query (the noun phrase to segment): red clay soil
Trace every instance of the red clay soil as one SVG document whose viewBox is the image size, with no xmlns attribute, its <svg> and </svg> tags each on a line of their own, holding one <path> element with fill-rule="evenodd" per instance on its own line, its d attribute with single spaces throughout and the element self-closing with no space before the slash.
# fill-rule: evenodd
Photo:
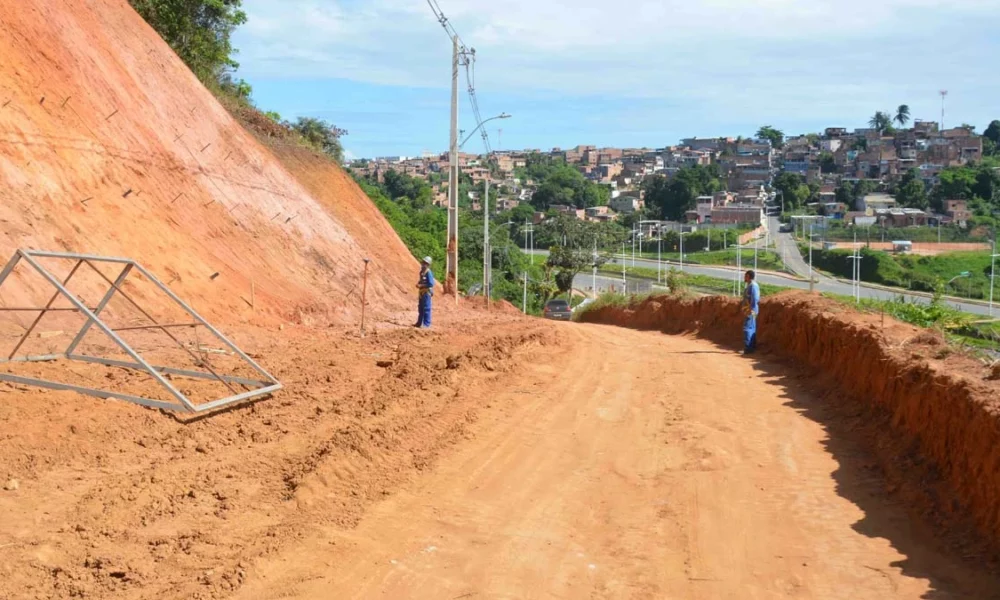
<svg viewBox="0 0 1000 600">
<path fill-rule="evenodd" d="M 356 319 L 360 310 L 359 292 L 364 258 L 373 258 L 369 293 L 370 311 L 388 315 L 410 306 L 417 265 L 371 203 L 336 166 L 298 159 L 281 161 L 240 127 L 162 40 L 123 0 L 25 0 L 0 4 L 0 262 L 18 247 L 131 257 L 141 262 L 209 317 L 231 321 L 341 322 Z M 19 269 L 0 295 L 2 306 L 33 304 L 46 296 L 41 280 Z M 251 281 L 255 284 L 256 314 L 250 312 Z"/>
<path fill-rule="evenodd" d="M 559 333 L 544 323 L 481 314 L 474 323 L 444 319 L 442 330 L 422 331 L 400 328 L 359 338 L 354 330 L 286 327 L 280 332 L 246 328 L 235 337 L 287 386 L 274 398 L 205 419 L 181 422 L 170 415 L 124 403 L 0 383 L 0 514 L 0 598 L 224 598 L 240 587 L 251 566 L 322 526 L 353 527 L 366 509 L 433 464 L 441 452 L 466 437 L 491 388 L 500 385 L 511 369 L 560 342 Z M 151 393 L 153 385 L 121 369 L 73 369 L 80 381 L 138 393 Z M 57 363 L 31 365 L 42 376 L 67 367 Z"/>
<path fill-rule="evenodd" d="M 980 361 L 950 350 L 940 334 L 914 327 L 883 316 L 857 313 L 835 302 L 799 292 L 787 292 L 762 301 L 758 337 L 762 351 L 795 362 L 826 383 L 830 399 L 858 417 L 857 428 L 866 431 L 887 473 L 896 478 L 899 491 L 924 519 L 953 526 L 974 526 L 995 552 L 1000 546 L 1000 382 L 990 380 L 990 370 Z M 717 296 L 692 300 L 679 300 L 664 296 L 649 298 L 631 307 L 605 307 L 585 313 L 581 320 L 674 334 L 692 333 L 735 347 L 742 342 L 742 317 L 737 300 Z M 955 534 L 952 543 L 970 542 Z"/>
</svg>

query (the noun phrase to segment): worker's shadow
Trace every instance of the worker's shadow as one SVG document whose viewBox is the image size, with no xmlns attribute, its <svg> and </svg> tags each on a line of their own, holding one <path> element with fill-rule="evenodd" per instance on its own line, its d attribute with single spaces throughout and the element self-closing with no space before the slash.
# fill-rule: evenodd
<svg viewBox="0 0 1000 600">
<path fill-rule="evenodd" d="M 912 443 L 892 434 L 892 415 L 845 396 L 832 382 L 824 381 L 821 373 L 785 362 L 769 352 L 764 337 L 759 353 L 748 358 L 759 373 L 784 389 L 785 404 L 823 427 L 827 435 L 823 444 L 839 465 L 832 474 L 838 494 L 861 509 L 865 516 L 851 527 L 867 537 L 887 540 L 905 558 L 892 564 L 905 576 L 928 581 L 930 588 L 922 597 L 928 599 L 963 598 L 1000 598 L 1000 579 L 995 568 L 997 558 L 978 553 L 983 546 L 971 523 L 950 517 L 945 525 L 914 521 L 917 510 L 909 511 L 907 507 L 933 505 L 941 476 L 928 464 L 923 464 Z M 866 565 L 876 576 L 888 578 L 894 589 L 893 574 Z"/>
</svg>

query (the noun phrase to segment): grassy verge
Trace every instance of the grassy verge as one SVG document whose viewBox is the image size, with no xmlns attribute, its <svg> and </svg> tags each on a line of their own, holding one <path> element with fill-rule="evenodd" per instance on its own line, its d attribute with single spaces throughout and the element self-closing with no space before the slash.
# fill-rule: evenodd
<svg viewBox="0 0 1000 600">
<path fill-rule="evenodd" d="M 860 251 L 861 257 L 861 280 L 893 287 L 933 293 L 940 292 L 959 297 L 966 297 L 983 300 L 989 296 L 991 259 L 989 252 L 954 252 L 931 256 L 923 256 L 904 254 L 899 255 L 861 247 Z M 852 278 L 851 250 L 829 250 L 813 249 L 813 263 L 816 268 L 842 278 Z M 807 253 L 808 247 L 802 249 Z"/>
<path fill-rule="evenodd" d="M 729 249 L 728 250 L 685 252 L 684 263 L 704 265 L 718 265 L 735 266 L 737 262 L 737 250 Z M 786 270 L 779 254 L 774 251 L 761 248 L 758 252 L 758 269 L 779 271 Z M 751 250 L 742 250 L 742 263 L 745 267 L 753 265 L 755 251 Z M 663 261 L 679 262 L 680 254 L 676 252 L 665 252 L 660 255 Z M 640 255 L 644 260 L 657 260 L 657 254 L 645 252 Z"/>
<path fill-rule="evenodd" d="M 975 315 L 963 312 L 948 306 L 938 299 L 926 304 L 908 301 L 902 297 L 891 300 L 862 299 L 858 304 L 852 297 L 835 294 L 824 293 L 823 296 L 833 299 L 849 307 L 863 312 L 888 314 L 896 319 L 922 328 L 935 329 L 942 332 L 950 342 L 960 346 L 1000 353 L 1000 322 L 979 322 Z"/>
<path fill-rule="evenodd" d="M 727 295 L 732 294 L 733 286 L 733 280 L 701 275 L 682 273 L 675 269 L 666 269 L 663 273 L 663 282 L 669 286 L 669 281 L 672 277 L 683 287 Z M 657 281 L 657 269 L 643 267 L 625 267 L 626 277 L 639 278 Z M 788 287 L 765 284 L 759 284 L 762 296 L 772 295 L 785 290 L 792 289 Z M 621 276 L 622 268 L 616 265 L 605 265 L 598 269 L 602 273 Z"/>
</svg>

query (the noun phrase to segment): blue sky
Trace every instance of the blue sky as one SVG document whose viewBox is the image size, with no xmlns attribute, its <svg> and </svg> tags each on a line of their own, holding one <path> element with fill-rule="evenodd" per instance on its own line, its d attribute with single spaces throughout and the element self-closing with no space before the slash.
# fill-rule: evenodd
<svg viewBox="0 0 1000 600">
<path fill-rule="evenodd" d="M 816 131 L 828 126 L 862 127 L 876 110 L 891 110 L 905 102 L 916 119 L 940 119 L 940 89 L 948 89 L 946 124 L 972 123 L 982 131 L 991 119 L 1000 118 L 1000 0 L 769 0 L 636 0 L 626 3 L 586 0 L 436 0 L 466 43 L 477 50 L 476 85 L 483 117 L 509 112 L 513 118 L 488 124 L 493 148 L 548 148 L 584 144 L 662 147 L 689 136 L 752 135 L 761 124 L 772 124 L 789 134 Z M 235 35 L 241 75 L 253 85 L 256 104 L 286 117 L 319 116 L 350 132 L 343 143 L 351 156 L 417 155 L 447 149 L 451 44 L 424 0 L 243 0 L 249 21 Z M 462 78 L 460 128 L 474 129 Z M 474 137 L 465 150 L 481 152 L 483 143 Z"/>
</svg>

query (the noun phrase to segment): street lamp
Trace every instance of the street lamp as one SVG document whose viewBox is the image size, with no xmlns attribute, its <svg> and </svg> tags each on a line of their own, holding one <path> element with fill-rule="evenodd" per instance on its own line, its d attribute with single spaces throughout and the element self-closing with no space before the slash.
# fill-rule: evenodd
<svg viewBox="0 0 1000 600">
<path fill-rule="evenodd" d="M 810 292 L 813 292 L 814 288 L 813 265 L 813 248 L 814 238 L 816 234 L 813 233 L 813 224 L 811 221 L 809 228 L 809 280 Z"/>
<path fill-rule="evenodd" d="M 511 118 L 511 115 L 505 113 L 501 113 L 501 114 L 487 119 L 481 122 L 459 145 L 460 148 L 464 147 L 465 143 L 487 123 L 493 120 Z"/>
<path fill-rule="evenodd" d="M 946 285 L 950 285 L 952 283 L 956 280 L 962 278 L 969 278 L 968 292 L 968 296 L 971 300 L 971 272 L 967 271 L 964 271 L 950 280 L 948 282 Z"/>
<path fill-rule="evenodd" d="M 683 274 L 684 262 L 684 253 L 683 240 L 685 235 L 688 235 L 692 232 L 679 232 L 680 248 L 680 270 Z"/>
</svg>

